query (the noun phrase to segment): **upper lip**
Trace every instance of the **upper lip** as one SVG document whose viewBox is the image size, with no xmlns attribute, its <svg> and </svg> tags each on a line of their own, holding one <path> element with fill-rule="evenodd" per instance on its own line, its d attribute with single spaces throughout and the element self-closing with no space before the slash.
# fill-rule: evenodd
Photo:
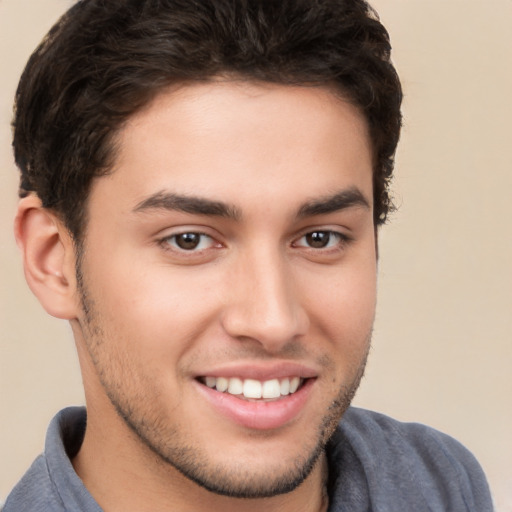
<svg viewBox="0 0 512 512">
<path fill-rule="evenodd" d="M 226 364 L 209 369 L 197 374 L 196 377 L 222 377 L 246 379 L 251 379 L 265 381 L 275 379 L 282 379 L 290 377 L 310 378 L 314 378 L 318 376 L 318 371 L 311 366 L 293 362 L 277 362 L 247 362 L 243 363 L 239 362 Z"/>
</svg>

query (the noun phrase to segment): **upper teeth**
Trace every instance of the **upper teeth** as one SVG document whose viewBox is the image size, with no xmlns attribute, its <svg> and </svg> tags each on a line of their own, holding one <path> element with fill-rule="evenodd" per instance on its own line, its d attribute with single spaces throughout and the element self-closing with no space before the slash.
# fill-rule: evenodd
<svg viewBox="0 0 512 512">
<path fill-rule="evenodd" d="M 205 384 L 209 387 L 221 392 L 225 392 L 235 395 L 242 395 L 247 398 L 258 399 L 262 398 L 267 399 L 276 398 L 290 394 L 295 393 L 301 384 L 302 379 L 298 377 L 280 379 L 273 379 L 261 382 L 253 379 L 228 378 L 220 377 L 205 377 Z"/>
</svg>

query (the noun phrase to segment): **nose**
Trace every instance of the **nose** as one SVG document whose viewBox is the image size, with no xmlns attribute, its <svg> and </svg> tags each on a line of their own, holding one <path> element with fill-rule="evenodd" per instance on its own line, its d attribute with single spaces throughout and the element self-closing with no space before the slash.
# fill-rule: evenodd
<svg viewBox="0 0 512 512">
<path fill-rule="evenodd" d="M 228 301 L 225 305 L 222 316 L 223 327 L 230 336 L 242 340 L 255 340 L 269 353 L 277 353 L 287 345 L 306 333 L 309 326 L 309 318 L 300 298 L 292 270 L 281 255 L 260 254 L 246 258 L 234 266 L 229 282 Z"/>
</svg>

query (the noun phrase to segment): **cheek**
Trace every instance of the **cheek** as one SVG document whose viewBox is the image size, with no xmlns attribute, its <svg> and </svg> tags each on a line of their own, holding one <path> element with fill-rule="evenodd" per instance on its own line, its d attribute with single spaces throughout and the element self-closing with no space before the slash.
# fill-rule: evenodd
<svg viewBox="0 0 512 512">
<path fill-rule="evenodd" d="M 92 275 L 88 275 L 87 284 L 91 295 L 94 299 L 95 310 L 101 313 L 101 320 L 106 333 L 124 347 L 130 346 L 130 350 L 146 361 L 150 358 L 166 360 L 170 357 L 176 357 L 192 345 L 198 334 L 204 331 L 215 314 L 219 303 L 217 290 L 211 283 L 212 279 L 202 273 L 181 269 L 176 269 L 162 264 L 152 265 L 132 259 L 130 264 L 119 257 L 115 263 L 113 257 L 109 268 L 95 266 L 96 272 Z"/>
<path fill-rule="evenodd" d="M 315 287 L 307 286 L 307 307 L 312 326 L 331 342 L 332 346 L 336 351 L 336 357 L 357 365 L 367 350 L 374 320 L 376 303 L 376 265 L 370 260 L 361 260 L 356 264 L 345 267 L 341 266 L 316 281 Z"/>
<path fill-rule="evenodd" d="M 339 268 L 317 280 L 315 287 L 309 287 L 308 300 L 312 308 L 328 322 L 339 323 L 345 325 L 347 329 L 352 328 L 364 328 L 373 322 L 376 302 L 376 266 L 362 263 L 356 267 L 346 268 Z"/>
</svg>

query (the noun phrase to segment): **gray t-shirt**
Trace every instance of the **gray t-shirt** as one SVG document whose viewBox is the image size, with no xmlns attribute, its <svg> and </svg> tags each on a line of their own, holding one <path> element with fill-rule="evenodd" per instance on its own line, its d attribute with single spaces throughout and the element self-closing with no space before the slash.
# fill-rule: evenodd
<svg viewBox="0 0 512 512">
<path fill-rule="evenodd" d="M 350 408 L 327 446 L 329 469 L 329 512 L 493 512 L 493 507 L 486 479 L 477 461 L 463 446 L 452 438 L 423 425 L 402 423 L 380 414 L 356 408 Z M 101 512 L 101 508 L 89 493 L 74 470 L 70 461 L 80 448 L 86 425 L 86 412 L 84 408 L 69 408 L 60 412 L 52 421 L 48 430 L 44 454 L 40 455 L 7 499 L 3 512 Z"/>
</svg>

